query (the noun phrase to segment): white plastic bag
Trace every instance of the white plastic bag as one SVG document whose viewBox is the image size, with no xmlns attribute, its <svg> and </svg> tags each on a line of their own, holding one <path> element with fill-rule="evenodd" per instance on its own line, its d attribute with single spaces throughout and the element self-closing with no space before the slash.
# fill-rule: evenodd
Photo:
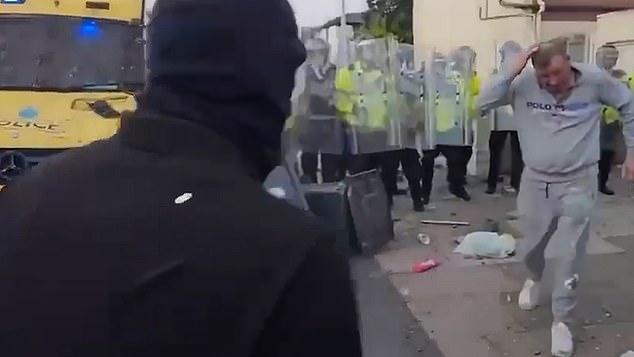
<svg viewBox="0 0 634 357">
<path fill-rule="evenodd" d="M 460 244 L 455 248 L 454 253 L 458 253 L 470 258 L 493 258 L 502 259 L 511 256 L 515 253 L 516 243 L 514 237 L 509 234 L 504 234 L 500 235 L 494 232 L 473 232 L 466 235 Z"/>
</svg>

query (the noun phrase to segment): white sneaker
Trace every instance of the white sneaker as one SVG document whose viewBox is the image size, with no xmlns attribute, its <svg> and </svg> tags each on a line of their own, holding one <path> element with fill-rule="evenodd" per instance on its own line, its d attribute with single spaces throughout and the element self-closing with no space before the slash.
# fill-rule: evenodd
<svg viewBox="0 0 634 357">
<path fill-rule="evenodd" d="M 530 279 L 527 279 L 519 295 L 518 300 L 518 304 L 520 309 L 525 310 L 531 310 L 535 309 L 538 305 L 539 296 L 540 284 Z"/>
<path fill-rule="evenodd" d="M 568 357 L 572 356 L 574 348 L 573 341 L 573 337 L 567 325 L 561 322 L 552 325 L 551 332 L 551 352 L 552 356 L 557 357 Z"/>
</svg>

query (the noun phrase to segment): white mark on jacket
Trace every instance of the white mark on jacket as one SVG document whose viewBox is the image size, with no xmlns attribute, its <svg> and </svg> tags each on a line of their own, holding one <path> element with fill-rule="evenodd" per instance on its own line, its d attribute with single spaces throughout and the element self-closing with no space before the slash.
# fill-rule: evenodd
<svg viewBox="0 0 634 357">
<path fill-rule="evenodd" d="M 174 203 L 178 205 L 182 204 L 188 201 L 193 197 L 192 193 L 186 192 L 188 193 L 183 193 L 183 194 L 175 198 Z"/>
<path fill-rule="evenodd" d="M 279 187 L 273 187 L 268 190 L 269 194 L 279 199 L 283 199 L 286 198 L 286 192 L 283 188 Z"/>
</svg>

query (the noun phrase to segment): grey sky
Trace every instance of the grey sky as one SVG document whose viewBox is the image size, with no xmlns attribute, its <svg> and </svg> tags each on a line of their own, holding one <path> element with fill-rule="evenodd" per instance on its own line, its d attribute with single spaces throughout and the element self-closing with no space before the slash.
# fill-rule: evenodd
<svg viewBox="0 0 634 357">
<path fill-rule="evenodd" d="M 341 0 L 289 0 L 295 11 L 298 23 L 301 26 L 312 26 L 319 25 L 341 14 Z M 346 12 L 355 12 L 367 10 L 367 5 L 366 0 L 346 0 Z"/>
<path fill-rule="evenodd" d="M 298 22 L 300 26 L 312 26 L 319 25 L 330 19 L 339 15 L 341 11 L 341 0 L 289 0 L 295 11 Z M 363 11 L 367 9 L 366 0 L 346 0 L 346 12 L 352 12 Z M 146 0 L 146 8 L 151 9 L 155 0 Z"/>
</svg>

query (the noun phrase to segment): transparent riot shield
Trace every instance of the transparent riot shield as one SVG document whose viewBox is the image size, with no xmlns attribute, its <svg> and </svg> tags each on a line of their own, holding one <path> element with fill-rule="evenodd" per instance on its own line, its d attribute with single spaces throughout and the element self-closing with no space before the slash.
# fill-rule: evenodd
<svg viewBox="0 0 634 357">
<path fill-rule="evenodd" d="M 427 95 L 425 101 L 427 106 L 426 110 L 425 127 L 427 128 L 425 138 L 425 149 L 431 149 L 439 145 L 464 146 L 471 146 L 473 142 L 472 119 L 474 115 L 473 105 L 474 99 L 473 87 L 474 61 L 474 53 L 464 48 L 460 48 L 446 55 L 433 50 L 426 62 L 425 86 Z"/>
<path fill-rule="evenodd" d="M 424 135 L 424 121 L 425 115 L 424 108 L 424 66 L 416 66 L 413 45 L 405 44 L 398 44 L 395 57 L 397 58 L 398 70 L 398 80 L 400 99 L 402 103 L 400 110 L 402 117 L 399 123 L 401 147 L 419 149 L 423 147 Z"/>
<path fill-rule="evenodd" d="M 522 46 L 515 41 L 508 41 L 497 44 L 496 67 L 491 75 L 497 76 L 507 70 L 507 66 L 511 65 L 515 56 L 519 55 L 523 50 Z M 515 122 L 513 110 L 510 104 L 492 110 L 487 114 L 490 121 L 490 127 L 492 131 L 515 131 L 517 127 Z"/>
<path fill-rule="evenodd" d="M 308 102 L 305 93 L 306 88 L 304 80 L 305 65 L 301 65 L 296 74 L 295 87 L 291 96 L 292 108 L 291 116 L 286 121 L 281 137 L 281 152 L 280 163 L 269 175 L 263 184 L 264 189 L 271 194 L 278 198 L 286 201 L 292 205 L 308 211 L 308 205 L 305 199 L 304 193 L 299 178 L 300 169 L 299 171 L 298 159 L 300 152 L 300 146 L 298 140 L 299 136 L 298 134 L 307 112 Z"/>
<path fill-rule="evenodd" d="M 397 137 L 393 136 L 391 118 L 400 118 L 397 101 L 393 100 L 398 91 L 396 78 L 393 64 L 390 60 L 390 48 L 394 40 L 390 38 L 381 38 L 354 42 L 353 63 L 346 68 L 340 68 L 338 75 L 338 90 L 351 105 L 346 105 L 350 111 L 345 115 L 349 128 L 349 149 L 351 154 L 360 154 L 381 152 L 394 150 L 402 148 Z"/>
<path fill-rule="evenodd" d="M 297 69 L 295 79 L 295 86 L 291 98 L 292 109 L 290 117 L 286 121 L 281 137 L 281 150 L 282 162 L 288 165 L 298 175 L 301 173 L 299 159 L 301 152 L 300 137 L 306 122 L 306 118 L 308 114 L 308 97 L 306 93 L 306 85 L 305 80 L 306 64 L 304 63 Z"/>
<path fill-rule="evenodd" d="M 335 65 L 331 64 L 329 60 L 330 46 L 326 41 L 318 38 L 311 38 L 306 41 L 307 59 L 304 72 L 305 94 L 307 98 L 307 110 L 299 140 L 302 152 L 318 154 L 342 155 L 345 148 L 345 129 L 344 122 L 337 116 L 335 84 L 337 70 Z"/>
</svg>

